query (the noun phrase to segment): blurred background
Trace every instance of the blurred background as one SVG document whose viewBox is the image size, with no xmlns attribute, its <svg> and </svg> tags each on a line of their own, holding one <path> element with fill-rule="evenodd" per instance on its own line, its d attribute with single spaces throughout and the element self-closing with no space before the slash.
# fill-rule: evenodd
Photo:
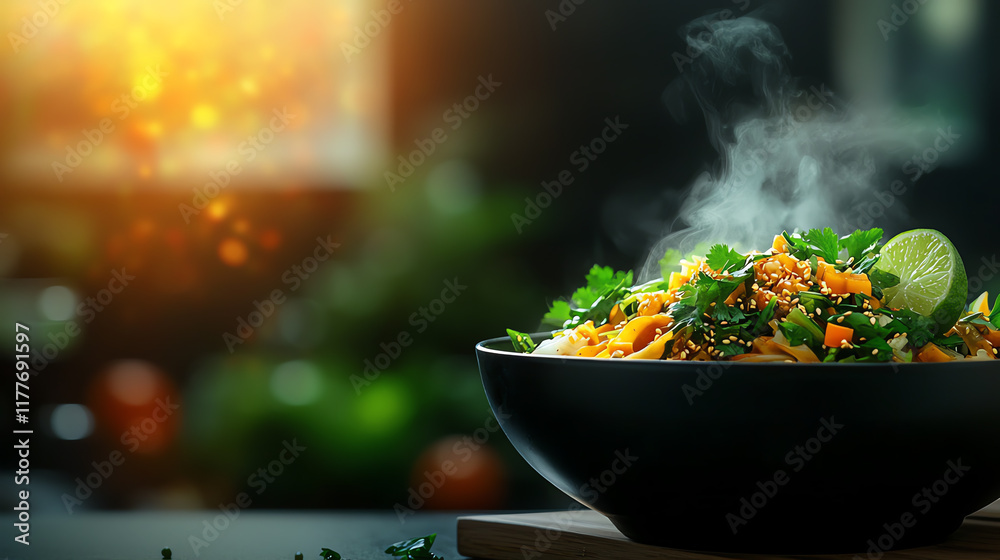
<svg viewBox="0 0 1000 560">
<path fill-rule="evenodd" d="M 858 109 L 888 109 L 917 120 L 930 113 L 960 136 L 944 151 L 914 153 L 921 170 L 883 169 L 879 190 L 852 202 L 891 235 L 917 226 L 941 229 L 962 251 L 974 288 L 1000 290 L 994 212 L 1000 202 L 994 166 L 998 143 L 997 3 L 981 0 L 707 1 L 635 2 L 383 0 L 174 0 L 167 4 L 118 0 L 9 0 L 0 5 L 0 24 L 9 45 L 0 50 L 0 316 L 11 343 L 2 345 L 11 364 L 15 321 L 31 327 L 30 419 L 32 508 L 71 512 L 100 508 L 212 508 L 250 491 L 256 508 L 559 508 L 570 502 L 524 464 L 494 423 L 479 380 L 472 347 L 511 328 L 534 331 L 549 302 L 572 291 L 594 262 L 629 270 L 642 264 L 651 245 L 668 231 L 691 180 L 718 162 L 701 118 L 675 123 L 662 99 L 687 51 L 677 29 L 694 18 L 722 8 L 733 17 L 754 13 L 778 25 L 792 54 L 791 70 L 805 90 L 831 91 Z M 542 184 L 561 180 L 562 194 L 546 201 Z M 13 394 L 0 399 L 0 413 L 13 418 Z M 306 448 L 282 464 L 286 443 Z M 17 468 L 10 452 L 0 462 L 9 475 Z M 884 202 L 897 179 L 907 187 Z M 627 125 L 607 134 L 608 120 Z"/>
</svg>

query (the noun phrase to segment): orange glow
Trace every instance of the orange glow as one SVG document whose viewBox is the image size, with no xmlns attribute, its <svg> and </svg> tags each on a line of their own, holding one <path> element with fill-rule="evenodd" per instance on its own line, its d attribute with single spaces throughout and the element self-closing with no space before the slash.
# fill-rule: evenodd
<svg viewBox="0 0 1000 560">
<path fill-rule="evenodd" d="M 126 182 L 139 177 L 185 190 L 235 159 L 244 169 L 236 186 L 276 186 L 274 178 L 319 180 L 330 185 L 358 183 L 363 176 L 377 178 L 388 150 L 388 36 L 383 32 L 365 45 L 355 61 L 345 57 L 344 45 L 354 45 L 356 29 L 370 23 L 371 0 L 296 0 L 281 3 L 174 0 L 168 3 L 97 0 L 82 2 L 50 2 L 56 13 L 42 14 L 45 25 L 24 27 L 41 6 L 36 0 L 0 1 L 0 22 L 10 47 L 0 51 L 0 86 L 2 134 L 12 147 L 0 159 L 0 178 L 69 188 L 84 185 L 115 189 L 114 179 Z M 251 156 L 241 143 L 262 133 L 274 139 Z M 275 114 L 287 115 L 285 121 L 275 121 Z"/>
<path fill-rule="evenodd" d="M 95 413 L 98 430 L 117 444 L 121 442 L 131 450 L 142 453 L 160 453 L 174 440 L 181 413 L 177 392 L 169 378 L 153 364 L 140 360 L 121 360 L 113 363 L 96 378 L 91 386 L 90 408 Z"/>
<path fill-rule="evenodd" d="M 246 262 L 248 255 L 248 251 L 246 245 L 240 240 L 233 238 L 227 238 L 220 243 L 218 250 L 219 256 L 223 263 L 234 267 L 242 265 Z"/>
<path fill-rule="evenodd" d="M 281 235 L 276 229 L 268 229 L 261 234 L 259 242 L 264 249 L 269 250 L 277 249 L 281 242 Z"/>
<path fill-rule="evenodd" d="M 216 200 L 211 203 L 208 207 L 208 214 L 214 221 L 218 221 L 225 217 L 227 210 L 227 206 L 224 202 L 220 200 Z"/>
</svg>

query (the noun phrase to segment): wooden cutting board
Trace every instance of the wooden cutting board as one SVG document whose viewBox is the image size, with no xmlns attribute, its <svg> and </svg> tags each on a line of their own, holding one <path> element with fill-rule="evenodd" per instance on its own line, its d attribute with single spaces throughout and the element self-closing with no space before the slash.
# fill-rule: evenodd
<svg viewBox="0 0 1000 560">
<path fill-rule="evenodd" d="M 662 559 L 673 560 L 730 560 L 737 559 L 756 560 L 779 559 L 828 560 L 851 560 L 867 558 L 865 554 L 789 556 L 691 552 L 636 543 L 623 536 L 604 516 L 588 510 L 535 513 L 487 515 L 459 518 L 457 532 L 458 550 L 461 555 L 491 560 L 553 560 L 557 559 L 632 560 Z M 939 545 L 898 551 L 887 552 L 878 560 L 1000 560 L 1000 514 L 984 511 L 971 518 L 947 541 Z"/>
</svg>

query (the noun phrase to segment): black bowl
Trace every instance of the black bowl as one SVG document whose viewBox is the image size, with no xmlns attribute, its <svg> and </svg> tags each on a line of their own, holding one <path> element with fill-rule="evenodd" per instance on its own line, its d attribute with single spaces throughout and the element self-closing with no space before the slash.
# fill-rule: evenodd
<svg viewBox="0 0 1000 560">
<path fill-rule="evenodd" d="M 513 352 L 509 339 L 497 338 L 478 344 L 476 350 L 483 383 L 493 412 L 516 449 L 539 474 L 574 499 L 607 516 L 628 537 L 639 542 L 696 550 L 806 554 L 879 552 L 940 542 L 959 527 L 966 516 L 1000 497 L 1000 365 L 992 360 L 929 364 L 832 364 L 642 361 L 527 355 Z"/>
</svg>

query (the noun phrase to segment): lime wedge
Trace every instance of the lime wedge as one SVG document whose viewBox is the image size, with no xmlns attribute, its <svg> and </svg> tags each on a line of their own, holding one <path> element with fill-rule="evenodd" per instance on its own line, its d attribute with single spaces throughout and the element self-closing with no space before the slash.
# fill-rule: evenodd
<svg viewBox="0 0 1000 560">
<path fill-rule="evenodd" d="M 885 289 L 883 302 L 892 309 L 908 309 L 935 320 L 939 326 L 952 327 L 964 311 L 968 288 L 967 274 L 962 260 L 957 250 L 947 237 L 938 231 L 929 229 L 919 229 L 901 233 L 887 242 L 881 251 L 881 257 L 874 268 L 897 275 L 901 280 L 897 286 Z"/>
</svg>

